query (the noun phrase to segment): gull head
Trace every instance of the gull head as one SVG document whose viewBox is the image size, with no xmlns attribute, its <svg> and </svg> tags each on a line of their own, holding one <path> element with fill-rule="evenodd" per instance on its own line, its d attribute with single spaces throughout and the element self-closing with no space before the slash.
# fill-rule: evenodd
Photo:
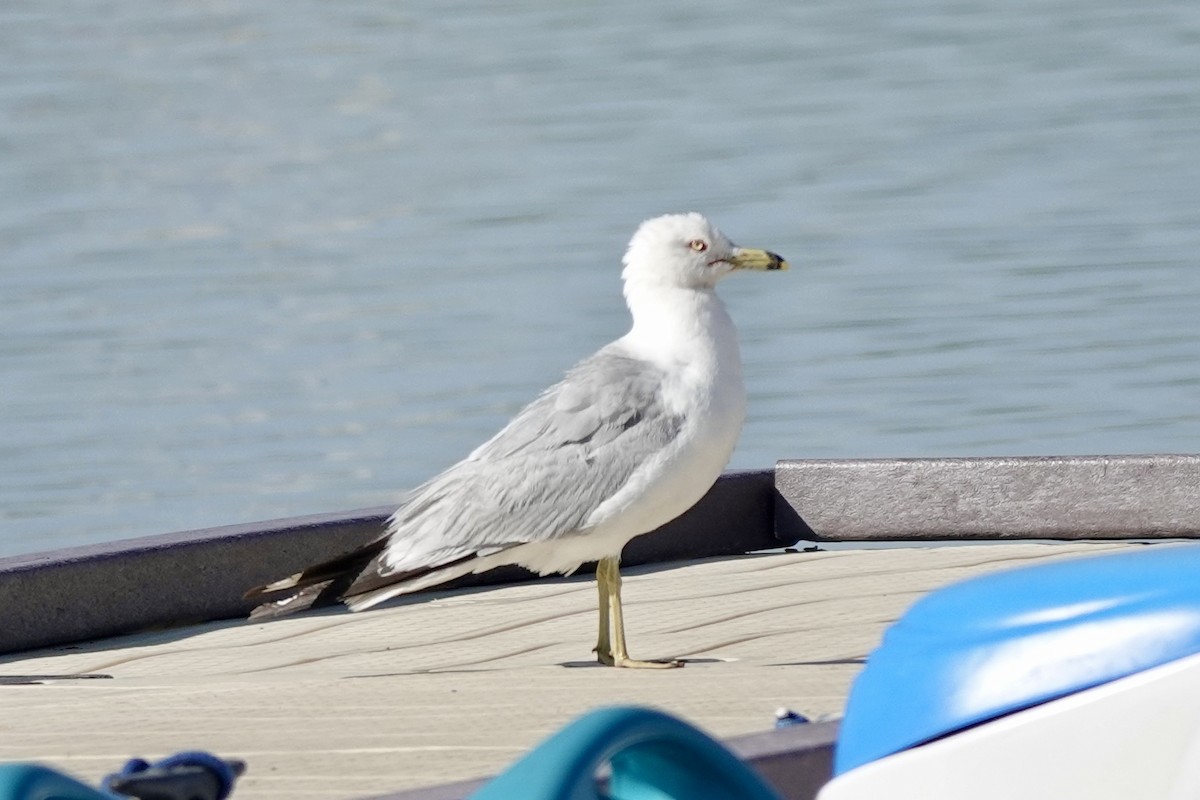
<svg viewBox="0 0 1200 800">
<path fill-rule="evenodd" d="M 641 224 L 631 240 L 623 260 L 625 266 L 622 275 L 625 282 L 691 289 L 710 289 L 724 277 L 737 270 L 781 270 L 789 268 L 787 262 L 777 254 L 764 250 L 737 246 L 700 213 L 666 215 L 650 219 Z"/>
</svg>

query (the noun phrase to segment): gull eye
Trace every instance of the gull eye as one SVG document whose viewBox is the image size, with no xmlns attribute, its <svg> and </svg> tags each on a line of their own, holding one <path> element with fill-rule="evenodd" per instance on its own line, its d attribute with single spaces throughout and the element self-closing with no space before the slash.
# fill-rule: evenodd
<svg viewBox="0 0 1200 800">
<path fill-rule="evenodd" d="M 705 252 L 708 248 L 708 243 L 702 239 L 694 239 L 689 242 L 688 245 L 694 252 Z"/>
</svg>

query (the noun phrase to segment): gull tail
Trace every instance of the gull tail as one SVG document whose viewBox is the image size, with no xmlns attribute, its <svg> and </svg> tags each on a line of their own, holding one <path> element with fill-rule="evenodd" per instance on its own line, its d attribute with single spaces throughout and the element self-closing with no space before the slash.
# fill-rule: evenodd
<svg viewBox="0 0 1200 800">
<path fill-rule="evenodd" d="M 254 608 L 248 616 L 248 620 L 253 621 L 267 620 L 289 615 L 312 607 L 330 605 L 337 601 L 336 593 L 326 592 L 331 582 L 309 586 L 282 599 L 264 603 Z"/>
<path fill-rule="evenodd" d="M 505 562 L 502 555 L 508 547 L 495 547 L 459 556 L 440 563 L 404 571 L 387 572 L 381 562 L 389 540 L 386 536 L 373 543 L 334 559 L 313 566 L 287 578 L 251 589 L 243 596 L 247 599 L 255 599 L 279 592 L 292 590 L 288 596 L 265 602 L 252 610 L 249 620 L 265 620 L 288 615 L 314 607 L 326 606 L 341 601 L 352 611 L 365 610 L 391 598 L 439 585 L 471 573 L 484 571 Z"/>
<path fill-rule="evenodd" d="M 243 595 L 244 599 L 256 599 L 287 590 L 296 590 L 288 597 L 263 603 L 251 612 L 249 619 L 254 620 L 273 618 L 320 606 L 330 605 L 338 601 L 351 584 L 355 582 L 384 549 L 387 543 L 386 537 L 382 537 L 376 541 L 338 557 L 315 565 L 281 580 L 252 588 Z"/>
<path fill-rule="evenodd" d="M 351 611 L 363 611 L 394 597 L 439 585 L 469 574 L 485 571 L 493 566 L 495 560 L 476 552 L 448 562 L 423 569 L 388 575 L 364 574 L 347 589 L 341 599 Z"/>
</svg>

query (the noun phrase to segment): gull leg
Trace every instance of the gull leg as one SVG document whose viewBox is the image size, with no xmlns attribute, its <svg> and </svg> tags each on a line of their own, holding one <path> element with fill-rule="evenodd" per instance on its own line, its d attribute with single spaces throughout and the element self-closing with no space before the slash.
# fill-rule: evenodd
<svg viewBox="0 0 1200 800">
<path fill-rule="evenodd" d="M 595 574 L 598 594 L 599 628 L 597 644 L 594 650 L 600 663 L 609 666 L 614 664 L 612 647 L 610 637 L 610 585 L 608 580 L 607 559 L 598 562 Z"/>
<path fill-rule="evenodd" d="M 621 578 L 619 572 L 619 560 L 615 558 L 608 558 L 601 561 L 601 565 L 606 571 L 606 581 L 611 614 L 613 643 L 611 657 L 613 666 L 631 668 L 650 668 L 659 669 L 681 667 L 685 665 L 680 660 L 655 661 L 642 661 L 629 658 L 626 646 L 621 599 Z"/>
</svg>

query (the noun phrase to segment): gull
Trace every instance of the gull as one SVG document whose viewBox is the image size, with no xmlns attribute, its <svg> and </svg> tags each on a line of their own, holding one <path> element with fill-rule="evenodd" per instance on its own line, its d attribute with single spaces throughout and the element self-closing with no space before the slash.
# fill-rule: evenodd
<svg viewBox="0 0 1200 800">
<path fill-rule="evenodd" d="M 594 561 L 599 600 L 599 632 L 595 652 L 599 663 L 615 667 L 660 668 L 683 666 L 678 659 L 641 661 L 630 658 L 626 643 L 621 597 L 620 555 L 626 543 L 682 515 L 710 489 L 730 459 L 744 421 L 746 400 L 736 329 L 714 287 L 733 271 L 787 270 L 786 260 L 767 250 L 738 247 L 699 213 L 664 215 L 640 224 L 623 258 L 624 296 L 633 320 L 630 331 L 571 368 L 563 378 L 520 411 L 502 430 L 463 459 L 409 493 L 388 521 L 384 535 L 362 548 L 246 593 L 250 599 L 290 590 L 289 596 L 257 606 L 250 619 L 271 618 L 340 599 L 351 611 L 362 611 L 389 599 L 502 565 L 517 564 L 541 575 L 571 572 Z"/>
</svg>

